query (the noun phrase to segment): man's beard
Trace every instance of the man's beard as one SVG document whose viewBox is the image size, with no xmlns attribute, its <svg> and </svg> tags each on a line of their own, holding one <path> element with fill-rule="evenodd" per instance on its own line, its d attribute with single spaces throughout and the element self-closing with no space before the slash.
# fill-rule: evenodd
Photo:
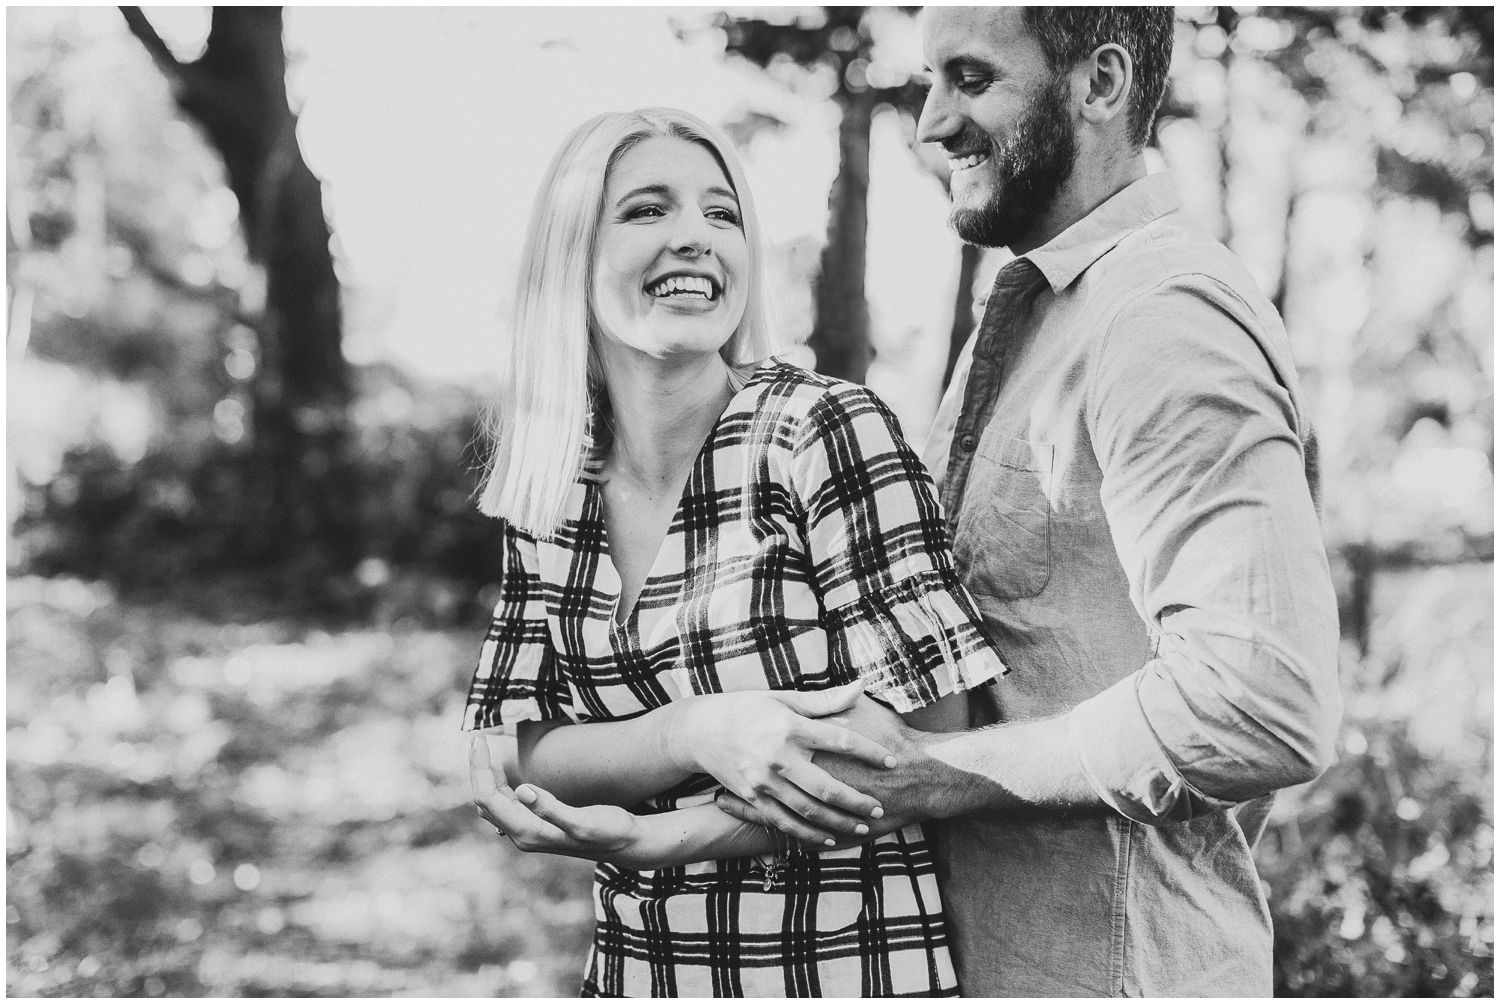
<svg viewBox="0 0 1500 1004">
<path fill-rule="evenodd" d="M 961 240 L 984 247 L 1008 247 L 1025 237 L 1039 218 L 1050 208 L 1063 184 L 1070 178 L 1076 161 L 1076 145 L 1067 108 L 1069 83 L 1066 74 L 1058 74 L 1048 85 L 1044 85 L 1008 141 L 1003 144 L 987 136 L 991 149 L 991 163 L 976 169 L 993 171 L 994 188 L 987 203 L 978 209 L 954 207 L 950 221 Z"/>
</svg>

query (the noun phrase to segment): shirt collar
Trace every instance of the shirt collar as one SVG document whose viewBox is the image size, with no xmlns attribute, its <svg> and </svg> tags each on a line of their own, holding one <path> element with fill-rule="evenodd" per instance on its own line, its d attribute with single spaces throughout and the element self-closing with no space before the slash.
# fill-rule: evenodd
<svg viewBox="0 0 1500 1004">
<path fill-rule="evenodd" d="M 1030 260 L 1046 278 L 1054 293 L 1061 293 L 1095 262 L 1131 233 L 1151 222 L 1179 208 L 1174 182 L 1168 172 L 1159 172 L 1137 180 L 1121 190 L 1046 244 L 1022 256 Z"/>
</svg>

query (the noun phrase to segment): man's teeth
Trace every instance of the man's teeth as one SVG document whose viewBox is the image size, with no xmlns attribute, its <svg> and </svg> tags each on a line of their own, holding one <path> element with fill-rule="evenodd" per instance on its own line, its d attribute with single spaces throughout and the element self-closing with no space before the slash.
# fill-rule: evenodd
<svg viewBox="0 0 1500 1004">
<path fill-rule="evenodd" d="M 988 159 L 987 154 L 981 153 L 976 153 L 961 157 L 952 157 L 948 159 L 949 166 L 951 171 L 957 171 L 974 167 Z"/>
<path fill-rule="evenodd" d="M 648 294 L 655 297 L 665 297 L 675 295 L 697 295 L 709 299 L 713 299 L 713 285 L 707 278 L 688 276 L 669 276 L 647 288 Z"/>
</svg>

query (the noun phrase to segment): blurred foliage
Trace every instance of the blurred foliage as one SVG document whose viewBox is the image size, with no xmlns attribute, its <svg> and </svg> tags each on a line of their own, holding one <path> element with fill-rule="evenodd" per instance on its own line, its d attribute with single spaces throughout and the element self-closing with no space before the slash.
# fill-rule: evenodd
<svg viewBox="0 0 1500 1004">
<path fill-rule="evenodd" d="M 12 578 L 7 591 L 8 642 L 7 990 L 15 996 L 553 996 L 573 993 L 592 925 L 586 863 L 516 854 L 478 821 L 468 800 L 458 722 L 474 650 L 475 630 L 428 630 L 422 604 L 390 612 L 386 626 L 334 632 L 278 620 L 238 626 L 184 614 L 176 607 L 121 602 L 108 586 L 74 579 Z"/>
<path fill-rule="evenodd" d="M 1494 996 L 1493 642 L 1493 564 L 1470 563 L 1385 574 L 1373 598 L 1372 653 L 1362 659 L 1353 643 L 1345 647 L 1342 670 L 1346 712 L 1338 762 L 1317 782 L 1282 796 L 1256 857 L 1274 911 L 1277 996 Z"/>
<path fill-rule="evenodd" d="M 48 29 L 20 33 L 7 68 L 15 154 L 9 175 L 12 307 L 9 428 L 13 446 L 10 565 L 39 572 L 108 579 L 130 594 L 171 595 L 245 618 L 276 610 L 343 616 L 367 616 L 390 581 L 429 592 L 433 611 L 452 616 L 470 611 L 473 596 L 497 571 L 490 528 L 469 503 L 479 462 L 472 445 L 479 402 L 473 391 L 424 384 L 387 366 L 371 366 L 353 374 L 354 394 L 339 452 L 306 478 L 337 483 L 348 502 L 337 540 L 314 539 L 290 549 L 266 547 L 266 465 L 255 449 L 252 421 L 256 386 L 279 377 L 261 369 L 261 342 L 241 306 L 264 298 L 262 271 L 249 262 L 221 162 L 174 112 L 168 88 L 110 10 L 108 20 L 47 18 Z M 269 530 L 286 532 L 311 514 L 284 510 L 271 512 Z M 341 541 L 356 540 L 358 565 L 350 576 Z"/>
<path fill-rule="evenodd" d="M 48 575 L 72 574 L 108 580 L 130 596 L 169 596 L 224 617 L 245 620 L 289 610 L 323 617 L 368 618 L 398 594 L 443 621 L 473 615 L 480 589 L 499 574 L 493 526 L 471 504 L 480 462 L 474 446 L 478 401 L 451 388 L 427 386 L 386 366 L 356 371 L 358 388 L 342 477 L 352 485 L 354 503 L 344 519 L 363 556 L 352 576 L 328 576 L 323 556 L 305 547 L 290 559 L 266 566 L 254 562 L 253 526 L 245 514 L 243 445 L 209 438 L 190 449 L 178 442 L 151 449 L 131 463 L 102 442 L 86 442 L 63 453 L 57 474 L 44 484 L 28 484 L 11 543 L 30 571 Z"/>
<path fill-rule="evenodd" d="M 348 531 L 361 548 L 354 574 L 331 575 L 317 544 L 269 564 L 251 536 L 250 410 L 263 365 L 245 306 L 265 298 L 263 274 L 249 262 L 221 164 L 176 112 L 167 86 L 112 11 L 53 13 L 9 9 L 7 202 L 9 517 L 8 672 L 8 990 L 17 995 L 505 995 L 573 993 L 589 930 L 586 865 L 510 853 L 475 822 L 463 793 L 457 714 L 494 578 L 493 529 L 473 511 L 475 394 L 374 365 L 355 370 L 348 448 L 336 475 L 352 489 Z M 1321 780 L 1284 796 L 1257 853 L 1275 914 L 1279 995 L 1491 995 L 1493 991 L 1493 12 L 1487 8 L 1185 8 L 1158 141 L 1190 211 L 1224 237 L 1283 308 L 1324 449 L 1325 523 L 1346 635 L 1342 662 L 1348 711 L 1339 764 Z M 901 9 L 850 22 L 821 8 L 749 8 L 719 18 L 724 45 L 812 103 L 910 87 L 895 44 L 911 25 Z M 777 109 L 747 108 L 741 132 L 776 122 Z M 954 297 L 962 309 L 976 276 L 968 260 Z"/>
</svg>

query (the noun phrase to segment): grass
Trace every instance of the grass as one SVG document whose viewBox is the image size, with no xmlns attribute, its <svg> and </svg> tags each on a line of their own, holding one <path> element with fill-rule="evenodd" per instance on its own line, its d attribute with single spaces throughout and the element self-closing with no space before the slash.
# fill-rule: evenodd
<svg viewBox="0 0 1500 1004">
<path fill-rule="evenodd" d="M 7 988 L 15 996 L 574 996 L 592 926 L 587 863 L 518 853 L 480 822 L 468 801 L 458 712 L 481 630 L 435 630 L 404 619 L 339 631 L 297 622 L 220 623 L 162 606 L 124 605 L 105 586 L 66 579 L 13 578 L 8 587 Z M 1322 780 L 1283 797 L 1258 855 L 1278 919 L 1278 992 L 1289 994 L 1429 994 L 1475 996 L 1493 993 L 1492 567 L 1478 564 L 1383 579 L 1371 654 L 1345 653 L 1346 722 L 1341 763 Z"/>
</svg>

